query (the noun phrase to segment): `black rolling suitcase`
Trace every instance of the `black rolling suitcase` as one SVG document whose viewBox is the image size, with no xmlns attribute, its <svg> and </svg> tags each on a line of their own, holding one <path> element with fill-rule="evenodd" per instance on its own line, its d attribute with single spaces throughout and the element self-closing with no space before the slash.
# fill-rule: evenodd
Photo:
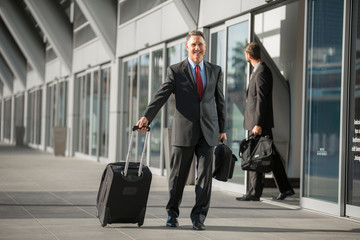
<svg viewBox="0 0 360 240">
<path fill-rule="evenodd" d="M 139 227 L 143 225 L 148 197 L 152 178 L 152 174 L 148 167 L 142 164 L 143 160 L 150 128 L 147 126 L 147 130 L 142 154 L 140 162 L 129 162 L 129 155 L 131 148 L 131 144 L 129 146 L 126 162 L 121 162 L 111 163 L 107 165 L 103 173 L 97 197 L 97 214 L 102 226 L 104 227 L 109 223 L 137 223 Z M 131 143 L 134 132 L 137 128 L 137 126 L 133 127 L 129 143 Z"/>
</svg>

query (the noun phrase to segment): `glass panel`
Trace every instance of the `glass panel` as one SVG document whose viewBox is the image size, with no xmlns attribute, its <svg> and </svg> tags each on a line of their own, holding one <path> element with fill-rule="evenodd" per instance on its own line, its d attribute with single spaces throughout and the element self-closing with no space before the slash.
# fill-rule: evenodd
<svg viewBox="0 0 360 240">
<path fill-rule="evenodd" d="M 308 52 L 308 60 L 306 80 L 306 108 L 305 148 L 304 183 L 303 196 L 327 201 L 338 202 L 339 148 L 340 110 L 341 84 L 342 42 L 343 24 L 343 8 L 344 2 L 341 0 L 311 0 L 309 3 Z"/>
<path fill-rule="evenodd" d="M 351 65 L 351 72 L 350 95 L 350 101 L 349 128 L 349 156 L 348 173 L 347 203 L 356 206 L 360 206 L 360 4 L 358 1 L 353 8 L 355 12 L 354 15 L 357 16 L 357 21 L 354 21 L 354 29 L 353 33 L 355 34 L 354 41 L 352 45 L 352 53 L 353 53 Z"/>
<path fill-rule="evenodd" d="M 289 172 L 300 170 L 294 168 L 300 161 L 300 155 L 291 146 L 297 143 L 294 136 L 299 134 L 296 132 L 297 126 L 290 126 L 293 119 L 297 119 L 302 115 L 298 110 L 291 113 L 291 109 L 297 107 L 295 94 L 290 94 L 290 85 L 295 87 L 296 83 L 300 78 L 298 68 L 299 59 L 303 57 L 300 56 L 299 49 L 301 42 L 297 40 L 298 32 L 298 19 L 299 5 L 297 0 L 282 6 L 255 15 L 254 27 L 255 35 L 255 40 L 261 44 L 261 54 L 262 60 L 266 62 L 272 73 L 273 81 L 273 93 L 272 102 L 273 100 L 274 127 L 272 131 L 276 147 L 284 161 L 285 168 L 289 168 Z M 293 141 L 289 140 L 292 135 Z"/>
<path fill-rule="evenodd" d="M 18 126 L 24 126 L 24 96 L 22 95 L 15 98 L 15 127 Z"/>
<path fill-rule="evenodd" d="M 188 53 L 185 46 L 185 41 L 178 44 L 168 48 L 167 55 L 167 62 L 168 66 L 175 64 L 186 59 L 188 55 Z M 167 104 L 167 116 L 166 127 L 170 128 L 172 127 L 172 123 L 175 110 L 175 97 L 172 93 L 169 99 L 166 104 Z"/>
<path fill-rule="evenodd" d="M 85 130 L 84 153 L 89 154 L 89 149 L 90 131 L 90 110 L 91 92 L 91 73 L 88 73 L 86 76 L 86 100 L 85 105 L 86 103 L 85 110 Z"/>
<path fill-rule="evenodd" d="M 150 151 L 150 166 L 160 168 L 160 157 L 161 135 L 161 110 L 153 120 L 151 124 Z M 163 72 L 164 64 L 163 53 L 163 49 L 153 51 L 152 56 L 152 71 L 151 94 L 151 99 L 153 99 L 163 80 Z"/>
<path fill-rule="evenodd" d="M 5 100 L 4 105 L 4 138 L 10 140 L 11 132 L 11 105 L 12 103 L 11 99 L 7 99 L 9 100 Z"/>
<path fill-rule="evenodd" d="M 211 36 L 211 63 L 221 66 L 222 70 L 224 70 L 225 64 L 225 30 L 221 30 L 221 31 L 213 33 Z"/>
<path fill-rule="evenodd" d="M 109 128 L 109 102 L 110 80 L 110 68 L 107 68 L 102 70 L 101 79 L 102 90 L 101 99 L 101 127 L 100 134 L 101 132 L 100 139 L 100 156 L 107 157 L 108 157 L 108 150 Z"/>
<path fill-rule="evenodd" d="M 2 120 L 3 122 L 2 117 L 2 102 L 0 99 L 0 137 L 2 133 L 2 126 L 1 128 L 2 124 Z M 1 88 L 0 90 L 1 92 Z"/>
<path fill-rule="evenodd" d="M 65 116 L 65 97 L 64 99 L 65 91 L 65 82 L 61 82 L 60 84 L 59 82 L 59 88 L 58 105 L 58 125 L 60 126 L 64 126 Z"/>
<path fill-rule="evenodd" d="M 50 129 L 49 134 L 49 146 L 53 147 L 53 128 L 55 125 L 55 109 L 56 111 L 55 101 L 56 85 L 54 85 L 49 88 L 50 94 L 50 103 L 49 101 L 50 107 L 50 112 L 49 125 Z"/>
<path fill-rule="evenodd" d="M 227 51 L 227 63 L 226 86 L 226 91 L 225 96 L 227 104 L 227 128 L 226 132 L 228 140 L 227 141 L 227 145 L 232 149 L 233 153 L 239 153 L 239 144 L 245 136 L 245 130 L 243 129 L 244 113 L 246 98 L 247 74 L 247 63 L 244 54 L 244 46 L 248 41 L 248 31 L 249 33 L 248 20 L 229 27 L 228 26 Z M 233 177 L 229 182 L 244 184 L 244 171 L 242 171 L 240 165 L 242 161 L 237 161 L 236 164 Z"/>
<path fill-rule="evenodd" d="M 126 91 L 124 96 L 125 100 L 125 105 L 127 109 L 128 116 L 123 119 L 127 120 L 126 124 L 124 125 L 126 129 L 125 130 L 126 134 L 123 141 L 127 143 L 124 147 L 123 152 L 123 158 L 125 159 L 127 154 L 129 143 L 129 138 L 131 133 L 131 129 L 138 119 L 136 119 L 136 107 L 132 106 L 135 104 L 136 106 L 137 92 L 138 91 L 133 88 L 137 89 L 137 59 L 133 59 L 124 63 L 124 77 L 126 84 L 127 82 L 127 87 L 128 91 Z M 136 147 L 136 138 L 137 134 L 135 134 L 133 139 L 131 151 L 131 155 L 130 156 L 132 160 L 136 160 L 135 156 L 136 152 L 135 145 Z"/>
<path fill-rule="evenodd" d="M 144 56 L 140 56 L 140 63 L 139 61 L 140 69 L 140 75 L 139 92 L 140 90 L 139 96 L 141 96 L 139 99 L 139 116 L 136 118 L 140 118 L 144 112 L 148 104 L 149 84 L 149 63 L 150 65 L 149 59 L 149 55 L 142 55 Z M 138 151 L 139 159 L 140 159 L 144 144 L 145 138 L 145 134 L 139 134 L 138 137 L 138 147 L 139 145 Z"/>
<path fill-rule="evenodd" d="M 85 76 L 80 76 L 77 81 L 79 81 L 80 85 L 79 92 L 80 90 L 79 109 L 80 114 L 79 119 L 79 140 L 78 151 L 80 152 L 84 152 L 84 140 L 85 126 L 85 122 L 86 96 L 86 83 Z"/>
<path fill-rule="evenodd" d="M 92 131 L 91 140 L 91 154 L 93 155 L 97 155 L 97 148 L 98 138 L 97 140 L 98 134 L 98 93 L 99 95 L 98 88 L 99 84 L 98 75 L 99 75 L 98 71 L 95 71 L 93 75 L 93 83 L 92 110 L 92 116 L 91 120 L 92 128 L 91 126 Z"/>
<path fill-rule="evenodd" d="M 26 129 L 27 135 L 27 141 L 30 143 L 32 143 L 32 136 L 33 130 L 32 125 L 33 107 L 33 100 L 32 98 L 33 94 L 29 92 L 28 95 L 28 103 L 27 107 L 28 107 L 27 126 L 27 131 Z M 5 106 L 4 109 L 5 111 Z M 4 132 L 5 134 L 5 129 Z"/>
<path fill-rule="evenodd" d="M 42 111 L 42 91 L 41 89 L 36 92 L 37 97 L 36 100 L 37 109 L 36 114 L 36 135 L 36 144 L 41 144 L 41 133 Z"/>
</svg>

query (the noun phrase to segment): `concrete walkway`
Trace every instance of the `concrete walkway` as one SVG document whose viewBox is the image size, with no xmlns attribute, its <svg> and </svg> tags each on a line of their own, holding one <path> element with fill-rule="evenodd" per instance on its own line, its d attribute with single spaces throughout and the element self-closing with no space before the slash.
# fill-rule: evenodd
<svg viewBox="0 0 360 240">
<path fill-rule="evenodd" d="M 166 215 L 165 206 L 168 198 L 166 177 L 153 176 L 153 178 L 144 225 L 140 228 L 135 224 L 112 224 L 102 228 L 96 216 L 96 197 L 101 175 L 106 165 L 76 158 L 55 157 L 51 154 L 27 148 L 20 148 L 0 143 L 0 239 L 32 240 L 53 239 L 70 240 L 74 239 L 91 240 L 154 239 L 158 240 L 167 239 L 191 240 L 196 239 L 262 239 L 327 239 L 360 239 L 360 222 L 302 210 L 297 206 L 285 204 L 288 200 L 278 203 L 264 197 L 261 202 L 241 202 L 235 201 L 236 194 L 213 189 L 211 207 L 205 223 L 206 231 L 193 231 L 189 216 L 194 200 L 194 186 L 187 186 L 184 194 L 179 221 L 181 227 L 169 229 L 165 227 Z"/>
</svg>

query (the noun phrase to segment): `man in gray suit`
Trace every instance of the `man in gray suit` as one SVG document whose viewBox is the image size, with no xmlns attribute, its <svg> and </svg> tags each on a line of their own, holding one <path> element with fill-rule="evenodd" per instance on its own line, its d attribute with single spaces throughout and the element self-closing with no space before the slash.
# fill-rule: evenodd
<svg viewBox="0 0 360 240">
<path fill-rule="evenodd" d="M 260 56 L 260 47 L 256 42 L 252 42 L 245 45 L 245 56 L 247 61 L 250 62 L 254 69 L 251 75 L 247 91 L 247 99 L 245 109 L 244 124 L 244 128 L 249 131 L 249 134 L 260 135 L 264 136 L 269 135 L 271 139 L 273 138 L 272 133 L 272 129 L 274 126 L 273 114 L 272 95 L 273 80 L 271 71 L 268 67 L 262 60 Z M 281 159 L 279 153 L 276 151 L 273 162 L 273 175 L 280 193 L 276 200 L 282 200 L 289 196 L 293 195 L 294 191 L 289 182 Z M 236 200 L 243 201 L 259 201 L 263 191 L 264 183 L 264 174 L 260 172 L 254 172 L 250 171 L 249 174 L 251 187 L 248 193 L 241 197 L 236 198 Z"/>
<path fill-rule="evenodd" d="M 195 230 L 205 230 L 204 222 L 209 209 L 212 183 L 212 172 L 213 152 L 214 146 L 218 144 L 221 140 L 226 140 L 225 126 L 226 116 L 225 100 L 223 95 L 222 72 L 220 67 L 203 60 L 206 49 L 206 43 L 205 38 L 202 32 L 193 30 L 189 33 L 186 39 L 186 47 L 189 54 L 189 57 L 183 61 L 168 67 L 166 79 L 146 109 L 143 115 L 136 125 L 141 128 L 150 124 L 153 119 L 172 93 L 175 95 L 175 110 L 172 131 L 172 151 L 170 165 L 171 170 L 169 180 L 170 198 L 166 207 L 168 215 L 166 226 L 171 227 L 178 227 L 179 206 L 181 202 L 184 189 L 194 154 L 197 158 L 196 166 L 197 172 L 197 177 L 195 187 L 196 200 L 190 216 Z"/>
</svg>

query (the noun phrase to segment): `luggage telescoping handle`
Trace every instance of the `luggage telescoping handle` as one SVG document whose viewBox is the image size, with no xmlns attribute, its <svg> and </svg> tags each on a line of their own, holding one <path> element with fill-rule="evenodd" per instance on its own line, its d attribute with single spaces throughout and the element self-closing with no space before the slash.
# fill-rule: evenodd
<svg viewBox="0 0 360 240">
<path fill-rule="evenodd" d="M 132 132 L 130 136 L 128 151 L 126 159 L 126 162 L 124 171 L 124 175 L 126 178 L 127 174 L 129 165 L 129 161 L 131 149 L 132 141 L 134 132 L 139 129 L 141 129 L 137 126 L 133 126 L 132 128 Z M 147 132 L 146 133 L 144 145 L 140 161 L 138 173 L 138 176 L 141 176 L 143 164 L 143 161 L 145 154 L 147 143 L 148 138 L 150 130 L 150 127 L 148 126 L 143 126 L 143 128 L 145 128 Z"/>
</svg>

